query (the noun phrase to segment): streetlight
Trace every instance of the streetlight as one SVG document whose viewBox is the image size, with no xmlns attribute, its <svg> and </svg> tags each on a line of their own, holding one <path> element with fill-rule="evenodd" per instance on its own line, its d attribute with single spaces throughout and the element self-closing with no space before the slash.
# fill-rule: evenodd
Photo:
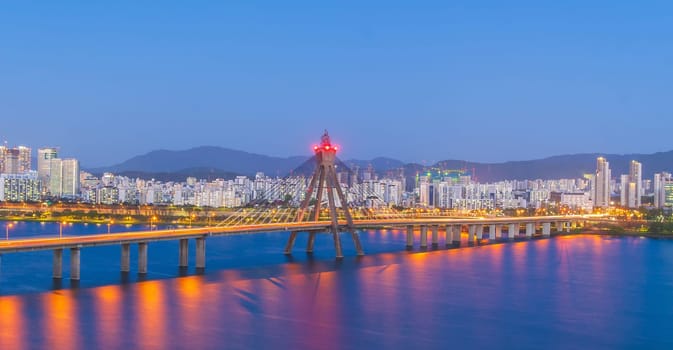
<svg viewBox="0 0 673 350">
<path fill-rule="evenodd" d="M 156 221 L 157 219 L 157 217 L 156 216 L 152 216 L 150 219 L 150 231 L 154 230 L 153 229 L 153 221 Z"/>
<path fill-rule="evenodd" d="M 192 221 L 194 220 L 195 216 L 195 214 L 192 214 L 190 215 L 189 228 L 192 228 Z"/>
<path fill-rule="evenodd" d="M 10 224 L 6 224 L 6 240 L 9 240 L 9 229 L 13 227 L 13 224 L 9 223 Z"/>
<path fill-rule="evenodd" d="M 63 237 L 62 232 L 63 232 L 62 228 L 63 230 L 63 225 L 67 224 L 67 222 L 63 221 L 61 222 L 59 222 L 59 237 L 61 238 Z"/>
<path fill-rule="evenodd" d="M 111 224 L 112 224 L 115 222 L 111 219 L 109 219 L 107 226 L 108 230 L 108 234 L 112 233 L 111 232 L 110 230 Z"/>
</svg>

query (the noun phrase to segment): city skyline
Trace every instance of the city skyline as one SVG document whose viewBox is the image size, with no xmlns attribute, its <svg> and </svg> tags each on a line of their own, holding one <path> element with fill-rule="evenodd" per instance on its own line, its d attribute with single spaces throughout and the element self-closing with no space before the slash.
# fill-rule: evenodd
<svg viewBox="0 0 673 350">
<path fill-rule="evenodd" d="M 578 1 L 550 4 L 525 1 L 515 5 L 494 3 L 357 4 L 321 5 L 305 2 L 290 4 L 166 4 L 158 5 L 117 2 L 114 7 L 78 2 L 57 5 L 11 4 L 0 15 L 3 55 L 0 114 L 9 121 L 0 132 L 0 140 L 35 145 L 60 145 L 63 150 L 77 150 L 83 163 L 90 167 L 110 165 L 156 149 L 185 149 L 205 144 L 277 156 L 309 154 L 313 131 L 327 128 L 340 138 L 346 158 L 369 159 L 381 155 L 415 162 L 460 159 L 483 162 L 531 159 L 567 153 L 650 153 L 672 149 L 663 142 L 673 122 L 668 107 L 673 71 L 668 67 L 673 51 L 668 42 L 673 33 L 666 14 L 673 10 L 673 4 L 657 2 L 608 4 L 589 7 Z M 647 135 L 627 145 L 634 135 Z"/>
</svg>

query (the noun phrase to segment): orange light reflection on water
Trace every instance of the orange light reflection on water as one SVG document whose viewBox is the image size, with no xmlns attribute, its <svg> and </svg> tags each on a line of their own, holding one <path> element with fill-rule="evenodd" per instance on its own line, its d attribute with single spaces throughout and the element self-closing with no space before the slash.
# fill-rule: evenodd
<svg viewBox="0 0 673 350">
<path fill-rule="evenodd" d="M 47 343 L 54 348 L 61 349 L 80 349 L 80 335 L 77 330 L 78 326 L 78 311 L 76 306 L 73 301 L 74 297 L 71 291 L 57 292 L 59 293 L 43 294 L 41 297 Z"/>
<path fill-rule="evenodd" d="M 0 349 L 25 349 L 29 347 L 24 343 L 26 330 L 23 309 L 24 306 L 22 300 L 18 297 L 10 296 L 8 297 L 0 297 Z"/>
<path fill-rule="evenodd" d="M 106 349 L 119 348 L 123 332 L 121 317 L 122 319 L 123 305 L 121 295 L 121 287 L 112 285 L 92 289 L 95 301 L 95 306 L 97 314 L 96 320 L 97 320 L 98 340 L 101 347 Z"/>
</svg>

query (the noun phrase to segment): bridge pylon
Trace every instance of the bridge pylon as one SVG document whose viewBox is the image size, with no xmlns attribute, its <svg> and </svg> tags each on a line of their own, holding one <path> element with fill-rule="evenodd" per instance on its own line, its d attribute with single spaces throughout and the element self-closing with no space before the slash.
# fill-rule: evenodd
<svg viewBox="0 0 673 350">
<path fill-rule="evenodd" d="M 312 216 L 309 221 L 319 221 L 322 207 L 323 192 L 327 192 L 327 206 L 329 210 L 330 228 L 333 239 L 337 258 L 343 258 L 342 246 L 339 234 L 342 231 L 348 231 L 351 235 L 358 255 L 364 255 L 358 234 L 355 230 L 351 213 L 349 209 L 347 200 L 337 178 L 335 166 L 336 154 L 339 148 L 331 144 L 330 138 L 326 129 L 319 145 L 314 147 L 316 167 L 313 173 L 304 199 L 297 214 L 296 222 L 303 222 L 307 212 Z M 335 201 L 338 196 L 346 221 L 345 226 L 339 224 L 339 218 Z M 285 249 L 285 254 L 290 254 L 298 232 L 292 231 Z M 309 232 L 309 240 L 306 252 L 312 252 L 315 232 Z M 309 206 L 313 193 L 317 187 L 316 200 L 311 214 Z"/>
</svg>

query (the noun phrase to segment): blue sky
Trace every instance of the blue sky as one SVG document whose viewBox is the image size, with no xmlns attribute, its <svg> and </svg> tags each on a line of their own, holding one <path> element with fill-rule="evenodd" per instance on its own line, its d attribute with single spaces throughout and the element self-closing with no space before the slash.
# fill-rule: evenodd
<svg viewBox="0 0 673 350">
<path fill-rule="evenodd" d="M 672 149 L 673 103 L 673 1 L 568 1 L 119 1 L 100 3 L 85 1 L 4 2 L 0 11 L 0 137 L 11 145 L 60 146 L 63 154 L 80 158 L 84 167 L 107 165 L 156 149 L 184 149 L 201 145 L 214 145 L 279 156 L 310 154 L 312 145 L 326 127 L 340 144 L 345 158 L 388 156 L 407 161 L 431 162 L 443 159 L 498 161 L 538 158 L 557 154 L 590 152 L 645 153 Z"/>
</svg>

